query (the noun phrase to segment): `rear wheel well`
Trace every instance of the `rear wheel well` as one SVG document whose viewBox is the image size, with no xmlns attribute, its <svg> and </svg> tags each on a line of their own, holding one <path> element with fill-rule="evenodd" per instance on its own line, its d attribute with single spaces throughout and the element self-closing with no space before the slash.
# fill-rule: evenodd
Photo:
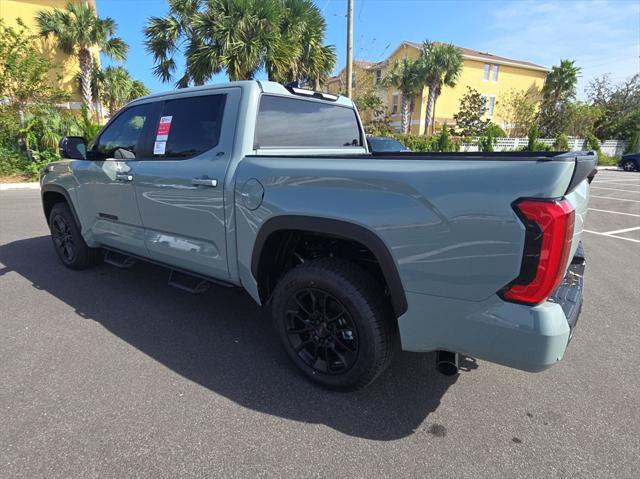
<svg viewBox="0 0 640 479">
<path fill-rule="evenodd" d="M 400 294 L 396 285 L 389 285 L 389 272 L 384 272 L 379 259 L 370 248 L 358 241 L 331 234 L 290 229 L 273 231 L 262 244 L 256 274 L 261 302 L 266 302 L 271 296 L 277 283 L 287 271 L 302 263 L 316 259 L 333 257 L 344 259 L 357 264 L 370 273 L 383 289 L 397 316 L 403 314 L 406 309 L 406 299 L 402 290 Z M 401 294 L 402 298 L 394 297 Z"/>
</svg>

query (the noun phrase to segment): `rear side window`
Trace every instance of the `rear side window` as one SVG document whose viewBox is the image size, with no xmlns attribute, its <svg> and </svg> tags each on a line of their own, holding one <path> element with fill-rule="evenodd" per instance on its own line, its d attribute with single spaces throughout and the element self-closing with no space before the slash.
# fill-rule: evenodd
<svg viewBox="0 0 640 479">
<path fill-rule="evenodd" d="M 170 100 L 165 101 L 154 135 L 153 146 L 153 157 L 157 159 L 166 158 L 185 158 L 194 156 L 215 147 L 219 142 L 224 110 L 226 95 L 222 94 L 201 96 Z"/>
<path fill-rule="evenodd" d="M 262 95 L 258 112 L 254 148 L 338 148 L 362 146 L 359 126 L 354 109 L 324 102 L 267 95 Z"/>
</svg>

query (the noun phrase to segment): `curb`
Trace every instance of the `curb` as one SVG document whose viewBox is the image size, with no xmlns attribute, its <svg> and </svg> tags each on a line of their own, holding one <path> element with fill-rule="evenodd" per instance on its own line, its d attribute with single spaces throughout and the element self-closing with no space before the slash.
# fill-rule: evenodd
<svg viewBox="0 0 640 479">
<path fill-rule="evenodd" d="M 615 171 L 616 170 L 620 170 L 619 167 L 615 166 L 597 166 L 597 169 L 600 170 L 611 170 Z"/>
<path fill-rule="evenodd" d="M 0 183 L 0 191 L 17 190 L 36 190 L 40 189 L 40 184 L 37 182 L 25 182 L 21 183 Z"/>
</svg>

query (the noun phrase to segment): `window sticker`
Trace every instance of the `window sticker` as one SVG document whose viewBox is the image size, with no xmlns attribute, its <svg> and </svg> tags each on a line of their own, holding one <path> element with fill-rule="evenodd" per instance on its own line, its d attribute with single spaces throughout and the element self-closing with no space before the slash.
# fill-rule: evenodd
<svg viewBox="0 0 640 479">
<path fill-rule="evenodd" d="M 164 155 L 166 150 L 166 141 L 155 141 L 154 143 L 154 147 L 153 154 L 156 155 Z"/>
<path fill-rule="evenodd" d="M 161 116 L 160 119 L 157 131 L 156 142 L 167 142 L 169 133 L 171 126 L 172 116 Z"/>
</svg>

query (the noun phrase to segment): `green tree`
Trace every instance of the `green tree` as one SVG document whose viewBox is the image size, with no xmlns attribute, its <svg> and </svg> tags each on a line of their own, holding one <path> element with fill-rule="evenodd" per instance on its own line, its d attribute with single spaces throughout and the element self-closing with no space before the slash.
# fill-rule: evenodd
<svg viewBox="0 0 640 479">
<path fill-rule="evenodd" d="M 601 114 L 594 124 L 594 130 L 597 137 L 602 140 L 611 139 L 629 140 L 640 131 L 640 74 L 636 74 L 624 82 L 617 84 L 613 84 L 609 76 L 605 75 L 597 78 L 590 82 L 586 90 L 587 96 L 591 105 L 600 109 Z"/>
<path fill-rule="evenodd" d="M 483 118 L 487 110 L 486 103 L 486 98 L 473 88 L 467 86 L 467 91 L 460 99 L 459 111 L 453 115 L 456 123 L 456 134 L 463 137 L 476 137 L 484 135 L 490 120 Z"/>
<path fill-rule="evenodd" d="M 593 134 L 595 131 L 595 126 L 602 114 L 602 110 L 599 106 L 586 104 L 586 102 L 578 101 L 566 104 L 568 119 L 568 127 L 562 132 L 574 137 L 584 138 L 589 134 Z"/>
<path fill-rule="evenodd" d="M 109 66 L 101 73 L 99 83 L 100 98 L 105 102 L 111 116 L 112 116 L 127 103 L 135 99 L 149 94 L 149 89 L 141 82 L 132 78 L 127 70 L 121 66 Z"/>
<path fill-rule="evenodd" d="M 427 41 L 425 41 L 422 47 L 418 61 L 421 81 L 429 88 L 429 92 L 426 109 L 426 123 L 425 134 L 427 134 L 430 126 L 433 134 L 433 117 L 438 97 L 441 93 L 443 87 L 451 87 L 455 86 L 462 69 L 464 59 L 460 50 L 453 45 Z"/>
<path fill-rule="evenodd" d="M 362 118 L 365 117 L 371 120 L 363 125 L 367 134 L 379 136 L 385 136 L 391 133 L 387 111 L 384 101 L 375 91 L 369 90 L 358 94 L 354 100 L 354 102 Z"/>
<path fill-rule="evenodd" d="M 575 65 L 574 61 L 564 59 L 560 61 L 560 65 L 553 66 L 551 71 L 547 76 L 542 91 L 542 98 L 538 121 L 541 134 L 545 137 L 554 137 L 561 133 L 566 132 L 570 126 L 572 113 L 571 110 L 571 102 L 575 98 L 577 82 L 581 69 Z"/>
<path fill-rule="evenodd" d="M 64 9 L 44 10 L 38 12 L 36 16 L 40 35 L 44 37 L 51 35 L 56 39 L 59 49 L 68 54 L 77 56 L 81 74 L 81 92 L 84 102 L 91 111 L 93 107 L 93 98 L 91 86 L 91 75 L 94 62 L 93 50 L 98 49 L 107 56 L 113 59 L 121 61 L 125 59 L 128 49 L 127 44 L 120 38 L 115 36 L 116 24 L 114 20 L 110 18 L 101 19 L 96 14 L 94 7 L 89 4 L 70 3 Z"/>
<path fill-rule="evenodd" d="M 288 83 L 297 80 L 317 85 L 328 77 L 335 64 L 334 47 L 322 45 L 326 25 L 318 8 L 309 0 L 210 0 L 206 2 L 199 0 L 169 0 L 169 13 L 164 17 L 151 17 L 145 29 L 145 47 L 153 55 L 155 64 L 154 73 L 164 82 L 172 81 L 176 73 L 176 55 L 183 54 L 185 59 L 185 69 L 175 86 L 185 87 L 191 84 L 202 85 L 214 75 L 224 70 L 231 80 L 252 79 L 259 70 L 264 69 L 272 80 Z"/>
<path fill-rule="evenodd" d="M 581 68 L 575 66 L 575 61 L 571 61 L 566 59 L 562 59 L 559 65 L 554 65 L 546 78 L 542 91 L 544 97 L 550 101 L 551 106 L 556 107 L 560 101 L 564 101 L 574 99 L 576 92 L 576 87 Z"/>
<path fill-rule="evenodd" d="M 50 62 L 33 48 L 33 41 L 38 37 L 28 33 L 26 26 L 18 19 L 18 29 L 6 26 L 0 18 L 0 98 L 4 97 L 8 99 L 10 106 L 18 111 L 24 111 L 29 104 L 36 104 L 41 102 L 50 103 L 58 102 L 67 98 L 66 93 L 51 85 L 48 73 L 52 67 Z"/>
<path fill-rule="evenodd" d="M 500 116 L 508 126 L 506 128 L 509 137 L 521 137 L 526 136 L 536 120 L 540 101 L 540 92 L 536 87 L 532 87 L 526 90 L 511 90 L 501 97 L 500 101 L 496 107 Z"/>
<path fill-rule="evenodd" d="M 382 81 L 384 85 L 392 87 L 398 90 L 401 96 L 401 132 L 405 134 L 409 132 L 410 122 L 410 104 L 413 99 L 422 89 L 424 84 L 421 78 L 421 68 L 418 62 L 405 57 L 401 60 L 395 62 Z"/>
</svg>

